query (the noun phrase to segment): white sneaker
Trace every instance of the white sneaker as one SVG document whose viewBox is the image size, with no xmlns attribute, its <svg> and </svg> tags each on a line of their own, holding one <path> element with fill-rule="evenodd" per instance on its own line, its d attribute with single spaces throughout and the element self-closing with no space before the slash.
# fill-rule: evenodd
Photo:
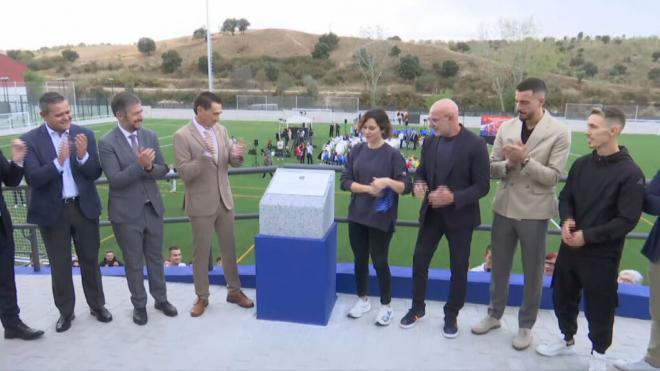
<svg viewBox="0 0 660 371">
<path fill-rule="evenodd" d="M 607 369 L 607 362 L 606 358 L 604 354 L 601 354 L 595 351 L 592 351 L 589 360 L 589 366 L 588 370 L 591 371 L 606 371 Z"/>
<path fill-rule="evenodd" d="M 381 306 L 376 318 L 376 325 L 379 326 L 386 326 L 390 324 L 392 320 L 393 316 L 393 310 L 391 306 L 389 305 L 381 305 Z"/>
<path fill-rule="evenodd" d="M 639 371 L 656 370 L 660 370 L 660 368 L 655 367 L 650 364 L 644 359 L 641 359 L 637 361 L 631 361 L 619 360 L 615 361 L 614 366 L 618 369 L 624 371 Z"/>
<path fill-rule="evenodd" d="M 563 339 L 558 339 L 556 342 L 550 343 L 542 344 L 536 347 L 536 352 L 541 355 L 548 357 L 562 356 L 575 354 L 574 343 L 569 344 Z"/>
<path fill-rule="evenodd" d="M 517 335 L 513 338 L 512 344 L 513 348 L 520 351 L 528 348 L 531 344 L 533 339 L 533 335 L 531 329 L 523 328 L 519 328 Z"/>
<path fill-rule="evenodd" d="M 485 334 L 491 330 L 501 327 L 501 321 L 488 315 L 483 318 L 480 322 L 472 326 L 471 330 L 473 334 L 480 335 Z"/>
<path fill-rule="evenodd" d="M 352 307 L 348 313 L 348 316 L 352 318 L 359 318 L 364 314 L 370 311 L 371 310 L 371 306 L 367 297 L 367 299 L 358 298 L 356 302 L 353 307 Z"/>
</svg>

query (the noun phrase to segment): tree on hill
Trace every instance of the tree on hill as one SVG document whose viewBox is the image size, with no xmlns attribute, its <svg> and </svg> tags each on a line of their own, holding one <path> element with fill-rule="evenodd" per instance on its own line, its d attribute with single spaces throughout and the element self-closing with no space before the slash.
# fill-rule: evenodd
<svg viewBox="0 0 660 371">
<path fill-rule="evenodd" d="M 243 35 L 250 25 L 250 23 L 247 19 L 243 18 L 240 18 L 237 23 L 238 29 L 241 33 Z"/>
<path fill-rule="evenodd" d="M 656 67 L 655 67 L 648 71 L 648 79 L 652 82 L 656 83 L 656 84 L 660 83 L 660 68 Z"/>
<path fill-rule="evenodd" d="M 238 26 L 238 20 L 234 18 L 227 18 L 223 23 L 221 28 L 221 32 L 226 33 L 226 32 L 230 32 L 233 36 L 235 33 L 236 29 Z"/>
<path fill-rule="evenodd" d="M 75 51 L 70 49 L 66 49 L 61 52 L 62 57 L 69 62 L 73 63 L 73 62 L 79 58 L 79 54 Z"/>
<path fill-rule="evenodd" d="M 156 49 L 156 44 L 154 40 L 150 38 L 144 37 L 139 39 L 137 46 L 138 50 L 143 54 L 150 56 Z"/>
<path fill-rule="evenodd" d="M 448 78 L 456 76 L 459 70 L 459 66 L 457 62 L 455 61 L 450 59 L 443 62 L 441 66 L 439 71 L 439 75 L 445 78 Z"/>
<path fill-rule="evenodd" d="M 336 49 L 338 45 L 339 41 L 339 39 L 337 35 L 331 32 L 322 35 L 318 38 L 318 42 L 322 42 L 327 44 L 330 48 L 331 51 Z"/>
<path fill-rule="evenodd" d="M 8 50 L 7 52 L 7 56 L 17 61 L 24 63 L 26 63 L 33 59 L 35 56 L 33 52 L 28 50 Z"/>
<path fill-rule="evenodd" d="M 409 54 L 401 57 L 398 69 L 398 73 L 400 77 L 406 80 L 413 80 L 417 77 L 422 75 L 422 68 L 419 61 L 418 57 Z"/>
<path fill-rule="evenodd" d="M 206 74 L 208 73 L 208 60 L 207 56 L 200 56 L 198 59 L 198 64 L 197 62 L 198 69 L 201 73 Z M 220 56 L 217 52 L 213 52 L 212 55 L 213 72 L 217 72 L 220 71 L 218 67 L 221 61 L 220 60 Z"/>
<path fill-rule="evenodd" d="M 319 36 L 317 43 L 316 43 L 312 52 L 312 57 L 315 59 L 328 59 L 331 51 L 337 48 L 339 42 L 339 38 L 334 33 L 330 32 Z"/>
<path fill-rule="evenodd" d="M 624 65 L 620 63 L 618 63 L 614 65 L 609 72 L 610 75 L 613 76 L 618 76 L 625 75 L 627 71 L 627 67 Z"/>
<path fill-rule="evenodd" d="M 328 59 L 330 54 L 331 49 L 329 45 L 323 42 L 317 42 L 312 53 L 312 57 L 315 59 Z"/>
<path fill-rule="evenodd" d="M 193 39 L 205 39 L 207 34 L 207 31 L 205 27 L 200 27 L 193 32 Z"/>
<path fill-rule="evenodd" d="M 181 65 L 182 59 L 177 51 L 173 50 L 169 50 L 161 55 L 162 61 L 161 68 L 164 73 L 171 73 L 176 71 Z"/>
<path fill-rule="evenodd" d="M 465 42 L 460 42 L 456 43 L 450 43 L 449 46 L 450 50 L 465 53 L 469 51 L 470 51 L 470 45 Z"/>
<path fill-rule="evenodd" d="M 394 45 L 390 50 L 389 55 L 391 57 L 397 57 L 401 54 L 401 50 L 398 46 Z"/>
<path fill-rule="evenodd" d="M 660 60 L 660 51 L 655 51 L 652 55 L 653 62 L 658 62 L 656 61 Z"/>
<path fill-rule="evenodd" d="M 361 36 L 368 41 L 357 49 L 353 56 L 357 67 L 364 79 L 368 96 L 370 105 L 374 108 L 378 103 L 379 83 L 386 69 L 388 69 L 392 60 L 388 52 L 391 51 L 391 43 L 382 40 L 383 30 L 378 26 L 373 27 L 366 27 L 361 30 Z"/>
<path fill-rule="evenodd" d="M 598 72 L 598 67 L 592 62 L 586 62 L 583 66 L 582 68 L 586 77 L 591 77 L 595 76 Z"/>
</svg>

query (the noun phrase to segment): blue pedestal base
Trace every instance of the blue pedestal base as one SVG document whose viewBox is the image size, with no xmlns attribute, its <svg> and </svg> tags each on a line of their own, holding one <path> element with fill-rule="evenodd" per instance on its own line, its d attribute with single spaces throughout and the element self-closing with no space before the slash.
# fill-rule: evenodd
<svg viewBox="0 0 660 371">
<path fill-rule="evenodd" d="M 337 245 L 337 227 L 334 222 L 323 239 L 297 238 L 264 235 L 258 234 L 255 239 L 256 254 L 257 319 L 272 320 L 327 326 L 336 298 L 336 267 Z"/>
</svg>

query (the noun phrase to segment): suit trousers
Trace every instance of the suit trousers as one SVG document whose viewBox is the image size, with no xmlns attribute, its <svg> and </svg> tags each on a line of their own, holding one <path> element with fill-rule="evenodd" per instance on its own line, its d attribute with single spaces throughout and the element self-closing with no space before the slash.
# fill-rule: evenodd
<svg viewBox="0 0 660 371">
<path fill-rule="evenodd" d="M 650 273 L 649 277 L 650 281 L 650 308 L 652 320 L 651 329 L 651 335 L 647 352 L 645 359 L 647 362 L 655 367 L 660 368 L 660 261 L 650 263 Z"/>
<path fill-rule="evenodd" d="M 112 223 L 113 232 L 122 251 L 124 259 L 126 275 L 132 303 L 135 308 L 145 308 L 147 303 L 147 296 L 144 286 L 144 279 L 143 270 L 146 261 L 149 290 L 156 303 L 167 302 L 166 285 L 164 276 L 163 239 L 163 219 L 157 215 L 151 203 L 146 203 L 143 208 L 138 221 L 133 223 Z"/>
<path fill-rule="evenodd" d="M 520 242 L 524 277 L 524 284 L 523 301 L 518 314 L 519 328 L 531 329 L 536 321 L 540 304 L 543 284 L 544 268 L 546 249 L 546 236 L 548 220 L 513 219 L 494 213 L 491 237 L 492 260 L 493 264 L 491 274 L 489 315 L 498 319 L 502 317 L 508 301 L 509 281 L 514 257 L 518 242 Z"/>
<path fill-rule="evenodd" d="M 17 303 L 17 299 L 14 270 L 14 261 L 15 249 L 13 241 L 5 232 L 0 222 L 0 319 L 4 327 L 10 327 L 16 325 L 19 320 L 19 308 Z"/>
<path fill-rule="evenodd" d="M 428 272 L 430 264 L 439 242 L 444 234 L 447 238 L 449 247 L 451 278 L 450 278 L 448 298 L 444 308 L 445 317 L 456 319 L 460 310 L 464 305 L 467 292 L 467 274 L 469 267 L 470 248 L 474 227 L 467 227 L 447 230 L 444 218 L 439 211 L 429 207 L 427 211 L 423 222 L 419 230 L 413 260 L 413 309 L 423 313 L 425 309 L 425 301 L 428 279 Z"/>
<path fill-rule="evenodd" d="M 210 263 L 211 249 L 214 231 L 217 235 L 219 242 L 222 265 L 227 286 L 229 291 L 233 291 L 240 290 L 241 286 L 236 259 L 234 210 L 227 210 L 221 201 L 216 214 L 211 216 L 204 216 L 190 217 L 193 234 L 193 270 L 195 289 L 197 296 L 203 298 L 208 298 L 209 294 L 209 287 L 208 268 Z"/>
<path fill-rule="evenodd" d="M 78 200 L 64 204 L 60 217 L 55 225 L 39 227 L 44 242 L 51 266 L 52 288 L 55 304 L 61 315 L 68 316 L 74 313 L 75 303 L 75 295 L 72 277 L 71 244 L 72 237 L 79 262 L 84 294 L 89 307 L 93 309 L 99 309 L 105 305 L 105 301 L 98 259 L 100 243 L 99 238 L 99 219 L 87 219 L 80 211 Z"/>
</svg>

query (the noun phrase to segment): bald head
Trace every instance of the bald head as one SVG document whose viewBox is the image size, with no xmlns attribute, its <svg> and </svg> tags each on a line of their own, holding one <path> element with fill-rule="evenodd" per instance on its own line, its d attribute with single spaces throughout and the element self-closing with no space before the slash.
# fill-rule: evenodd
<svg viewBox="0 0 660 371">
<path fill-rule="evenodd" d="M 438 111 L 439 113 L 447 115 L 452 115 L 457 118 L 459 114 L 459 109 L 457 104 L 453 100 L 449 99 L 440 99 L 433 104 L 430 109 L 430 112 Z"/>
<path fill-rule="evenodd" d="M 429 122 L 431 127 L 438 135 L 450 137 L 454 136 L 460 131 L 459 116 L 459 109 L 457 104 L 451 99 L 442 99 L 435 102 L 431 107 L 429 111 Z"/>
</svg>

